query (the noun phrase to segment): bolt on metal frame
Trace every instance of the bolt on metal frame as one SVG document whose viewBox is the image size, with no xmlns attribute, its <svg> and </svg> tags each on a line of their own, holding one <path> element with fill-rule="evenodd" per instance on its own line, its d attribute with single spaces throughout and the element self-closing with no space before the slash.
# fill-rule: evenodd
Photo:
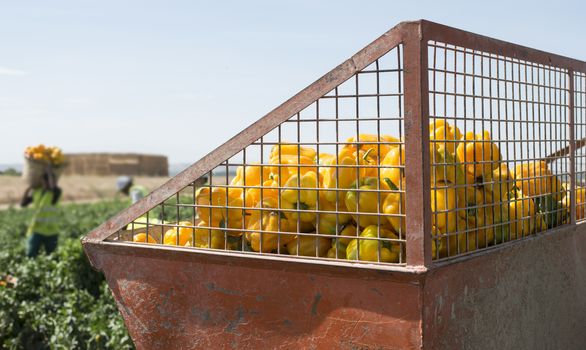
<svg viewBox="0 0 586 350">
<path fill-rule="evenodd" d="M 584 221 L 584 215 L 576 215 L 576 184 L 582 184 L 586 166 L 580 140 L 586 137 L 586 63 L 421 20 L 399 24 L 349 59 L 172 179 L 145 198 L 111 219 L 82 239 L 87 252 L 97 247 L 129 252 L 144 250 L 155 253 L 162 250 L 220 255 L 227 254 L 247 257 L 407 271 L 430 268 L 436 263 L 469 254 L 469 240 L 475 240 L 475 252 L 511 245 L 509 241 L 498 245 L 496 235 L 479 245 L 479 230 L 496 232 L 524 220 L 497 222 L 486 219 L 488 210 L 493 217 L 509 200 L 486 204 L 476 200 L 478 196 L 486 196 L 486 187 L 495 183 L 457 184 L 466 193 L 472 190 L 475 204 L 468 207 L 461 226 L 457 208 L 433 211 L 432 192 L 444 190 L 431 180 L 436 171 L 448 172 L 453 164 L 438 162 L 430 157 L 430 145 L 455 146 L 456 140 L 430 140 L 429 120 L 443 120 L 475 135 L 486 129 L 502 153 L 502 163 L 513 166 L 544 160 L 556 174 L 569 182 L 570 204 L 569 224 Z M 376 241 L 376 261 L 339 260 L 338 249 L 332 258 L 323 257 L 323 246 L 340 240 L 341 218 L 353 215 L 358 226 L 361 220 L 376 221 L 377 237 L 347 237 L 358 239 L 357 255 L 360 259 L 362 241 Z M 357 184 L 368 174 L 377 179 L 374 189 L 352 188 L 358 198 L 374 193 L 379 204 L 374 212 L 367 213 L 345 206 L 343 197 L 351 189 L 338 187 L 340 172 L 353 170 Z M 329 172 L 334 174 L 334 188 L 303 186 L 299 176 L 295 184 L 280 183 L 284 171 L 294 174 Z M 338 158 L 343 148 L 377 160 L 373 163 L 357 159 L 355 164 L 328 163 L 319 156 L 326 153 Z M 448 244 L 446 257 L 432 256 L 432 245 L 443 239 L 449 240 L 464 234 L 466 249 L 453 251 Z M 297 237 L 310 237 L 316 252 L 309 257 L 298 256 L 301 249 L 301 239 L 297 239 L 293 255 L 282 255 L 287 250 L 282 243 Z M 155 245 L 128 242 L 136 232 L 142 232 L 162 244 L 169 229 L 174 233 L 175 245 Z M 302 206 L 301 195 L 321 196 L 328 191 L 336 193 L 332 208 L 325 208 L 319 199 L 313 207 Z M 405 199 L 405 207 L 399 199 L 399 213 L 385 214 L 379 205 L 390 193 Z M 456 219 L 456 230 L 433 237 L 434 223 L 443 217 Z M 400 165 L 381 166 L 382 149 L 399 149 Z M 404 180 L 387 189 L 380 173 L 389 169 L 404 174 Z M 203 240 L 211 247 L 215 238 L 221 237 L 220 249 L 194 249 L 198 229 L 208 234 Z M 277 228 L 285 220 L 294 222 L 294 228 L 288 231 L 264 229 L 272 213 L 276 213 Z M 315 234 L 312 230 L 320 231 L 320 217 L 335 215 L 335 232 Z M 256 191 L 260 197 L 255 204 L 247 203 L 247 195 L 231 204 L 230 189 L 237 192 Z M 392 263 L 380 262 L 384 246 L 398 247 L 398 260 Z M 244 237 L 255 232 L 260 234 L 260 252 L 249 252 Z M 300 147 L 312 147 L 317 154 L 316 164 L 303 163 Z M 290 164 L 283 161 L 285 155 L 276 147 L 283 144 L 298 147 Z M 290 190 L 297 194 L 295 206 L 285 206 L 280 195 L 270 194 Z M 260 166 L 260 184 L 247 184 L 245 174 Z M 380 227 L 393 220 L 400 223 L 390 238 Z M 275 251 L 262 252 L 266 237 L 277 238 Z M 470 229 L 468 218 L 483 212 L 483 223 Z M 302 215 L 315 216 L 316 227 L 304 229 Z M 207 204 L 197 203 L 198 189 L 208 189 Z M 233 174 L 240 166 L 244 179 L 241 184 L 232 184 Z M 278 180 L 276 186 L 263 185 L 273 178 L 262 171 L 269 167 Z M 473 166 L 491 164 L 492 160 L 481 158 L 463 164 Z M 259 228 L 250 228 L 247 222 L 253 216 L 259 219 Z M 181 233 L 191 238 L 189 247 L 182 247 Z M 376 141 L 359 139 L 365 133 L 376 135 Z M 271 196 L 278 202 L 270 206 L 262 204 Z M 523 180 L 541 183 L 543 175 Z M 213 224 L 215 212 L 226 220 Z M 276 148 L 277 160 L 271 163 L 270 156 Z M 564 209 L 555 208 L 547 214 L 557 214 Z M 395 136 L 397 140 L 384 139 L 386 134 Z M 213 196 L 214 189 L 221 194 L 219 199 Z"/>
</svg>

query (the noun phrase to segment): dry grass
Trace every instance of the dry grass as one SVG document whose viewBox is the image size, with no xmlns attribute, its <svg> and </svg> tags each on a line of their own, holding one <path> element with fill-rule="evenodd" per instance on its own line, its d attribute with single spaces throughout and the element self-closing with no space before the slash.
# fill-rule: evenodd
<svg viewBox="0 0 586 350">
<path fill-rule="evenodd" d="M 65 176 L 59 180 L 59 185 L 63 191 L 62 202 L 83 202 L 114 198 L 116 195 L 116 176 Z M 16 205 L 20 202 L 22 195 L 26 189 L 26 185 L 22 178 L 13 176 L 0 176 L 0 205 Z M 134 183 L 145 187 L 150 190 L 152 190 L 158 187 L 169 179 L 165 177 L 135 177 Z"/>
</svg>

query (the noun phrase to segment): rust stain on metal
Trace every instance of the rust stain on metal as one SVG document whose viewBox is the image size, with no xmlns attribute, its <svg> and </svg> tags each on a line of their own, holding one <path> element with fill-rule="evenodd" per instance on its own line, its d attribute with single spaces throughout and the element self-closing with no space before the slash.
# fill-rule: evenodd
<svg viewBox="0 0 586 350">
<path fill-rule="evenodd" d="M 311 309 L 311 312 L 313 316 L 317 316 L 317 311 L 319 303 L 322 297 L 322 296 L 319 292 L 315 294 L 313 302 Z"/>
<path fill-rule="evenodd" d="M 241 335 L 241 334 L 237 332 L 237 330 L 238 326 L 245 323 L 245 311 L 243 307 L 238 307 L 236 311 L 236 314 L 234 319 L 229 321 L 224 331 L 227 333 L 231 333 L 237 335 Z"/>
<path fill-rule="evenodd" d="M 224 294 L 231 295 L 240 296 L 243 294 L 242 293 L 236 290 L 231 290 L 217 286 L 215 282 L 210 282 L 205 284 L 206 288 L 211 291 L 216 291 Z"/>
<path fill-rule="evenodd" d="M 397 344 L 406 349 L 420 348 L 409 335 L 417 331 L 419 315 L 419 285 L 388 280 L 391 274 L 371 273 L 367 270 L 352 269 L 332 274 L 327 266 L 301 266 L 284 262 L 275 262 L 254 267 L 226 262 L 222 264 L 212 263 L 213 255 L 186 254 L 184 259 L 172 259 L 145 257 L 140 254 L 128 255 L 112 254 L 102 250 L 104 272 L 115 297 L 123 306 L 121 310 L 129 330 L 138 348 L 178 348 L 192 343 L 192 348 L 213 347 L 252 347 L 288 344 L 292 347 L 306 347 L 311 344 L 318 348 L 330 347 L 332 340 L 355 341 L 377 348 L 383 348 L 389 344 Z M 204 263 L 207 268 L 197 275 L 180 272 L 196 268 Z M 163 272 L 148 276 L 138 270 Z M 239 291 L 239 293 L 227 293 L 218 291 L 219 285 L 223 291 Z M 145 286 L 137 294 L 134 288 L 139 285 Z M 174 288 L 178 285 L 189 286 L 184 288 Z M 412 275 L 413 280 L 421 275 Z M 213 287 L 208 281 L 214 281 Z M 304 309 L 309 312 L 298 312 Z"/>
</svg>

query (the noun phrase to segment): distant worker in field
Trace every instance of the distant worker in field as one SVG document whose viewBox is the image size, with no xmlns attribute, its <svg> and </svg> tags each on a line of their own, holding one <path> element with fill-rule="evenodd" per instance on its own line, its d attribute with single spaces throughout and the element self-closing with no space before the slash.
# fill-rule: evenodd
<svg viewBox="0 0 586 350">
<path fill-rule="evenodd" d="M 129 176 L 122 176 L 117 179 L 116 185 L 119 192 L 126 196 L 129 196 L 132 204 L 136 203 L 141 199 L 145 197 L 149 192 L 145 187 L 138 185 L 133 185 L 133 178 Z M 135 220 L 135 224 L 131 227 L 137 228 L 142 224 L 136 224 L 136 222 L 144 221 L 144 223 L 153 222 L 153 219 L 147 220 L 146 217 L 142 217 Z M 128 225 L 123 228 L 123 231 L 127 229 Z"/>
<path fill-rule="evenodd" d="M 122 176 L 117 179 L 117 188 L 119 192 L 125 195 L 130 197 L 132 203 L 135 203 L 146 196 L 149 192 L 145 187 L 138 185 L 133 185 L 133 178 L 129 176 Z"/>
<path fill-rule="evenodd" d="M 21 202 L 22 207 L 32 206 L 33 216 L 27 230 L 27 236 L 26 255 L 29 257 L 36 257 L 39 253 L 41 246 L 43 246 L 47 254 L 52 253 L 57 247 L 58 242 L 59 224 L 61 219 L 57 205 L 63 191 L 57 185 L 56 177 L 49 168 L 42 174 L 40 182 L 27 188 Z"/>
</svg>

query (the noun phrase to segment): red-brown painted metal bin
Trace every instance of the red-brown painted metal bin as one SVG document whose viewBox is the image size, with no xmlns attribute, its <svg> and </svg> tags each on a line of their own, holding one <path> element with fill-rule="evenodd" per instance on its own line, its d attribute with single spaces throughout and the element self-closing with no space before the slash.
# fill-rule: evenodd
<svg viewBox="0 0 586 350">
<path fill-rule="evenodd" d="M 421 20 L 399 24 L 339 66 L 143 199 L 84 237 L 82 243 L 93 266 L 104 273 L 135 344 L 141 349 L 208 348 L 474 349 L 586 349 L 586 231 L 584 221 L 586 154 L 581 151 L 586 135 L 586 63 Z"/>
</svg>

